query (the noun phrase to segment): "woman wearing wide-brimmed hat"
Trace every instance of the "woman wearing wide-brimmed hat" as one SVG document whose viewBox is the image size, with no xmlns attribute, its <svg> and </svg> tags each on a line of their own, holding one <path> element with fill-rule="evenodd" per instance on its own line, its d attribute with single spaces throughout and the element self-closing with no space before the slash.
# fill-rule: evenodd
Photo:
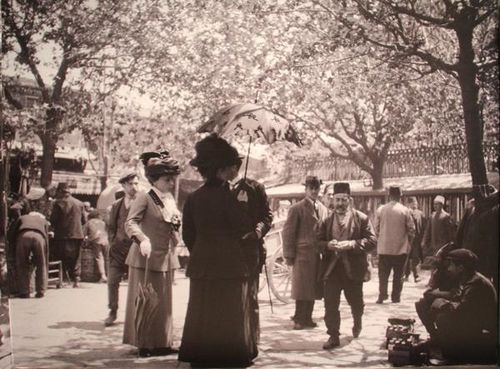
<svg viewBox="0 0 500 369">
<path fill-rule="evenodd" d="M 180 222 L 180 213 L 177 207 L 172 193 L 175 187 L 176 178 L 180 172 L 178 162 L 170 157 L 156 159 L 145 166 L 145 174 L 152 186 L 151 190 L 145 193 L 139 192 L 131 204 L 125 227 L 125 231 L 134 242 L 129 251 L 126 262 L 129 267 L 129 280 L 123 342 L 138 347 L 140 357 L 166 355 L 178 352 L 172 347 L 173 341 L 172 304 L 172 271 L 180 266 L 173 250 L 179 238 L 176 233 Z M 139 284 L 144 284 L 145 276 L 152 285 L 158 297 L 159 305 L 155 312 L 148 319 L 148 324 L 138 338 L 135 326 L 136 315 L 135 302 L 139 289 Z"/>
<path fill-rule="evenodd" d="M 180 361 L 190 362 L 192 367 L 248 367 L 257 354 L 256 349 L 252 342 L 250 330 L 250 310 L 248 295 L 248 279 L 249 271 L 244 258 L 242 237 L 253 230 L 251 223 L 235 196 L 231 193 L 227 181 L 234 178 L 242 162 L 237 150 L 223 139 L 211 134 L 196 144 L 196 156 L 191 162 L 205 179 L 204 185 L 189 195 L 184 206 L 182 236 L 190 252 L 190 261 L 185 274 L 190 278 L 190 295 L 179 356 Z"/>
</svg>

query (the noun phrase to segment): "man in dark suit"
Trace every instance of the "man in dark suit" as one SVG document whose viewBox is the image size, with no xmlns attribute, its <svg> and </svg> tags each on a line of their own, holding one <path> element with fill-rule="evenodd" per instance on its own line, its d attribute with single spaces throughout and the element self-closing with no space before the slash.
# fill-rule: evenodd
<svg viewBox="0 0 500 369">
<path fill-rule="evenodd" d="M 86 218 L 84 204 L 70 194 L 67 183 L 62 182 L 58 184 L 56 191 L 56 200 L 54 204 L 50 220 L 52 226 L 54 230 L 54 242 L 59 250 L 62 260 L 64 270 L 68 273 L 70 279 L 73 283 L 73 287 L 78 287 L 80 278 L 80 250 L 84 237 L 83 230 L 83 226 L 86 222 Z"/>
<path fill-rule="evenodd" d="M 47 256 L 48 234 L 49 224 L 44 215 L 37 211 L 37 204 L 45 193 L 44 188 L 32 188 L 25 198 L 29 201 L 29 207 L 31 211 L 27 214 L 20 216 L 15 222 L 11 233 L 12 239 L 9 240 L 12 245 L 16 245 L 16 264 L 17 276 L 19 284 L 19 298 L 30 298 L 31 258 L 36 269 L 35 282 L 36 293 L 35 297 L 40 298 L 44 296 L 47 284 Z"/>
<path fill-rule="evenodd" d="M 243 178 L 236 182 L 233 189 L 233 193 L 249 217 L 251 222 L 255 227 L 254 231 L 244 237 L 243 251 L 249 270 L 249 301 L 251 309 L 251 331 L 254 342 L 257 346 L 260 336 L 258 295 L 259 289 L 259 275 L 266 260 L 263 237 L 268 233 L 271 228 L 273 219 L 273 215 L 270 209 L 265 187 L 257 181 L 247 178 Z M 236 166 L 232 166 L 236 172 Z"/>
<path fill-rule="evenodd" d="M 127 172 L 118 181 L 122 186 L 125 195 L 117 200 L 112 204 L 108 220 L 108 235 L 110 247 L 109 254 L 108 285 L 108 300 L 109 314 L 105 321 L 105 326 L 112 326 L 117 317 L 119 286 L 124 274 L 128 271 L 128 267 L 125 263 L 132 241 L 127 235 L 125 231 L 124 225 L 128 215 L 131 203 L 135 198 L 139 184 L 137 173 L 133 172 Z"/>
<path fill-rule="evenodd" d="M 339 182 L 333 185 L 333 211 L 319 226 L 317 230 L 318 246 L 319 250 L 323 255 L 321 266 L 321 274 L 324 284 L 325 321 L 329 338 L 322 348 L 329 350 L 340 345 L 339 337 L 340 319 L 339 307 L 341 292 L 343 290 L 348 303 L 350 305 L 354 323 L 352 330 L 353 337 L 358 338 L 362 328 L 362 316 L 364 311 L 363 290 L 363 283 L 370 278 L 368 266 L 367 253 L 375 248 L 376 242 L 374 231 L 367 215 L 350 207 L 351 200 L 349 183 Z"/>
</svg>

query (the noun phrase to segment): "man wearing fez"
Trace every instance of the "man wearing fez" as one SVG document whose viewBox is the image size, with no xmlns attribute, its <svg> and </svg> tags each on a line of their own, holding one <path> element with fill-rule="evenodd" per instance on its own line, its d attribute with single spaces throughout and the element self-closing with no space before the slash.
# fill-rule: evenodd
<svg viewBox="0 0 500 369">
<path fill-rule="evenodd" d="M 415 225 L 409 209 L 400 203 L 400 200 L 402 195 L 400 187 L 394 186 L 389 187 L 389 203 L 382 206 L 377 209 L 374 227 L 377 235 L 378 235 L 377 250 L 379 260 L 378 264 L 379 282 L 379 295 L 376 303 L 381 304 L 388 298 L 388 280 L 392 269 L 393 272 L 393 280 L 391 297 L 392 303 L 399 303 L 400 301 L 403 284 L 403 274 L 408 254 L 410 251 L 410 246 L 415 234 Z"/>
<path fill-rule="evenodd" d="M 86 222 L 86 217 L 83 203 L 71 195 L 67 183 L 61 181 L 56 188 L 56 200 L 53 206 L 50 222 L 54 231 L 54 242 L 61 256 L 64 270 L 68 273 L 70 279 L 73 283 L 73 287 L 78 287 L 80 278 L 80 250 L 84 239 L 83 226 Z"/>
<path fill-rule="evenodd" d="M 35 297 L 39 298 L 43 297 L 47 286 L 47 261 L 46 256 L 49 237 L 49 224 L 44 215 L 38 211 L 38 205 L 45 192 L 44 188 L 31 188 L 29 192 L 26 196 L 26 200 L 28 200 L 30 212 L 19 217 L 15 222 L 12 229 L 10 243 L 15 246 L 17 276 L 19 283 L 19 298 L 30 298 L 31 261 L 36 268 L 35 283 L 36 294 Z"/>
<path fill-rule="evenodd" d="M 105 321 L 105 325 L 109 326 L 113 324 L 117 317 L 119 290 L 119 286 L 124 274 L 128 272 L 128 267 L 125 263 L 132 241 L 127 235 L 124 228 L 125 222 L 128 216 L 131 202 L 135 199 L 139 184 L 138 177 L 135 172 L 127 172 L 118 180 L 123 189 L 124 196 L 118 199 L 112 204 L 108 220 L 108 235 L 110 247 L 109 254 L 108 285 L 108 300 L 109 314 Z"/>
<path fill-rule="evenodd" d="M 283 252 L 287 265 L 293 266 L 291 295 L 296 301 L 293 319 L 295 323 L 293 328 L 297 330 L 317 327 L 316 323 L 311 319 L 315 301 L 319 297 L 317 289 L 320 258 L 316 245 L 315 228 L 328 216 L 328 210 L 318 199 L 321 182 L 316 176 L 307 176 L 305 182 L 305 198 L 291 206 L 282 232 L 283 242 Z"/>
<path fill-rule="evenodd" d="M 427 223 L 422 241 L 422 248 L 425 256 L 433 256 L 441 247 L 454 239 L 455 227 L 454 223 L 449 213 L 444 210 L 445 200 L 443 196 L 439 195 L 434 198 L 433 205 L 434 211 L 431 215 Z"/>
<path fill-rule="evenodd" d="M 358 338 L 362 328 L 362 316 L 364 311 L 363 290 L 363 283 L 370 279 L 367 254 L 376 246 L 376 238 L 368 216 L 350 206 L 351 200 L 349 183 L 339 182 L 331 186 L 333 190 L 332 211 L 328 217 L 320 223 L 317 233 L 319 251 L 323 256 L 321 263 L 321 277 L 324 283 L 325 322 L 329 339 L 322 347 L 328 350 L 340 345 L 339 339 L 340 317 L 339 305 L 342 290 L 351 309 L 354 324 L 352 330 L 353 337 Z"/>
<path fill-rule="evenodd" d="M 445 257 L 447 277 L 456 281 L 459 288 L 453 293 L 446 294 L 437 289 L 425 291 L 423 298 L 415 304 L 419 316 L 430 335 L 430 345 L 441 349 L 442 357 L 431 358 L 431 364 L 491 364 L 495 363 L 496 351 L 495 347 L 498 328 L 497 311 L 497 297 L 495 289 L 491 282 L 481 274 L 477 272 L 478 257 L 468 249 L 456 249 L 449 252 Z M 424 301 L 431 298 L 432 303 L 429 305 Z M 447 363 L 439 360 L 452 360 Z M 434 358 L 437 362 L 433 363 Z"/>
</svg>

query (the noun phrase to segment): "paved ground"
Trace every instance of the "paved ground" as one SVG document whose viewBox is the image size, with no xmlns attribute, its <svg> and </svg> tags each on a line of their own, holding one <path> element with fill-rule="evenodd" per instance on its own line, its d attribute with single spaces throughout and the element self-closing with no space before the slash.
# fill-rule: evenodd
<svg viewBox="0 0 500 369">
<path fill-rule="evenodd" d="M 88 367 L 113 368 L 189 368 L 188 364 L 178 362 L 174 356 L 138 359 L 132 346 L 121 344 L 124 314 L 123 309 L 119 311 L 118 325 L 106 328 L 102 325 L 107 313 L 106 304 L 107 295 L 106 284 L 83 283 L 81 288 L 50 289 L 43 299 L 10 299 L 12 331 L 13 368 L 67 368 Z M 341 347 L 329 352 L 322 349 L 322 344 L 327 339 L 323 320 L 323 302 L 316 302 L 314 317 L 319 324 L 318 328 L 294 332 L 290 319 L 295 306 L 274 301 L 274 313 L 271 312 L 266 289 L 261 292 L 261 324 L 262 330 L 260 354 L 252 368 L 328 368 L 341 367 L 356 368 L 360 367 L 369 368 L 391 367 L 387 360 L 387 352 L 383 347 L 387 318 L 394 315 L 415 317 L 413 304 L 425 288 L 425 282 L 405 284 L 401 304 L 386 303 L 382 305 L 375 304 L 378 282 L 376 276 L 365 285 L 365 306 L 364 327 L 360 338 L 353 340 L 351 333 L 352 322 L 348 306 L 343 302 L 342 308 Z M 178 272 L 174 290 L 175 304 L 174 313 L 176 345 L 181 336 L 188 294 L 188 280 Z M 120 291 L 120 302 L 125 300 L 126 284 L 122 284 Z M 417 323 L 416 330 L 423 333 L 423 327 Z"/>
</svg>

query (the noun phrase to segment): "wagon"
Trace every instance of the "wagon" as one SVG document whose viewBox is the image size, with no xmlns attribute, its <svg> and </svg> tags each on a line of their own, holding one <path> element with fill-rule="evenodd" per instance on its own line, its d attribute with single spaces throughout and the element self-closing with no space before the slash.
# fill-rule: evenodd
<svg viewBox="0 0 500 369">
<path fill-rule="evenodd" d="M 287 303 L 291 302 L 291 278 L 292 266 L 287 266 L 283 256 L 281 228 L 278 230 L 274 230 L 268 233 L 265 238 L 265 245 L 267 252 L 266 263 L 260 276 L 260 290 L 264 289 L 266 284 L 268 283 L 270 290 L 277 299 L 283 303 Z"/>
</svg>

